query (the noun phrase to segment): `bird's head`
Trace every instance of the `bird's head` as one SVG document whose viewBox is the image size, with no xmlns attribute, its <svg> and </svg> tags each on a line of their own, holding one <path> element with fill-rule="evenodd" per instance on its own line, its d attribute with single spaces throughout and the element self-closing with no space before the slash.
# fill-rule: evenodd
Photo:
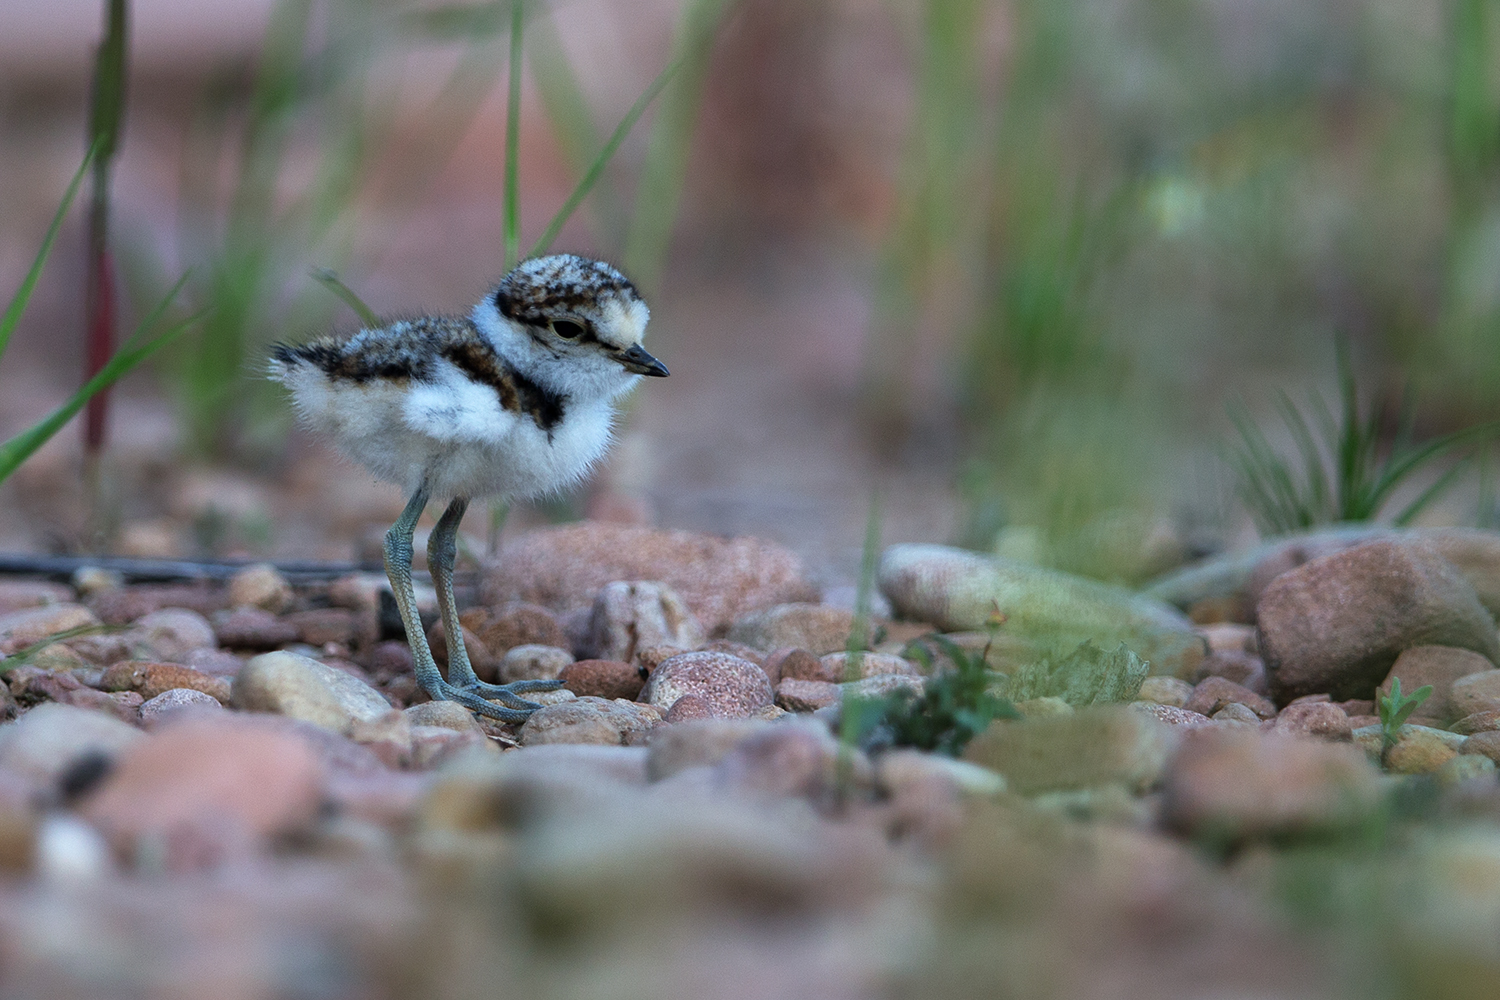
<svg viewBox="0 0 1500 1000">
<path fill-rule="evenodd" d="M 641 376 L 667 377 L 668 369 L 640 345 L 649 319 L 649 310 L 633 284 L 610 264 L 574 255 L 564 254 L 526 260 L 503 277 L 495 289 L 475 307 L 474 320 L 503 356 L 532 377 L 540 378 L 561 391 L 621 392 Z"/>
</svg>

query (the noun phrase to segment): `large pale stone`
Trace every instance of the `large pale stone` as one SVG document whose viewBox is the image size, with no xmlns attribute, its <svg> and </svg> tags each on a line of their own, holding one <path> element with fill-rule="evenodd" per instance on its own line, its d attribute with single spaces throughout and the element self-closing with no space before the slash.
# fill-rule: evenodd
<svg viewBox="0 0 1500 1000">
<path fill-rule="evenodd" d="M 259 655 L 246 663 L 234 680 L 231 702 L 238 708 L 274 713 L 314 723 L 345 735 L 349 734 L 355 722 L 372 722 L 391 710 L 390 704 L 373 688 L 347 673 L 307 657 L 282 651 Z"/>
</svg>

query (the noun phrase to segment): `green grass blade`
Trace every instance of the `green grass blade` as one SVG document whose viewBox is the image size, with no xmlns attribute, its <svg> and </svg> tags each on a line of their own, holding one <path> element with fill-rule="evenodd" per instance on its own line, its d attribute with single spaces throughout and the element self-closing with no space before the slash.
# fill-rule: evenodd
<svg viewBox="0 0 1500 1000">
<path fill-rule="evenodd" d="M 504 270 L 509 271 L 516 263 L 519 250 L 519 203 L 518 168 L 521 80 L 523 49 L 523 0 L 512 0 L 511 29 L 509 49 L 507 107 L 504 170 Z"/>
<path fill-rule="evenodd" d="M 186 281 L 186 275 L 142 322 L 130 339 L 119 349 L 104 368 L 48 416 L 0 445 L 0 482 L 6 478 L 80 411 L 93 396 L 116 381 L 201 319 L 202 312 L 174 324 L 156 336 L 143 340 L 146 332 L 151 329 L 170 306 Z"/>
<path fill-rule="evenodd" d="M 1303 460 L 1304 478 L 1304 497 L 1307 511 L 1315 517 L 1323 517 L 1328 511 L 1328 490 L 1324 468 L 1324 460 L 1308 424 L 1300 411 L 1286 394 L 1278 393 L 1277 406 Z"/>
<path fill-rule="evenodd" d="M 0 356 L 4 353 L 10 339 L 27 305 L 44 266 L 52 250 L 64 220 L 98 151 L 97 143 L 86 155 L 69 184 L 31 266 L 0 320 Z"/>
<path fill-rule="evenodd" d="M 684 58 L 679 56 L 661 72 L 631 107 L 586 171 L 564 204 L 555 215 L 527 256 L 535 256 L 545 253 L 573 213 L 594 187 L 624 140 L 645 111 L 670 81 L 683 64 Z"/>
<path fill-rule="evenodd" d="M 355 292 L 346 285 L 331 268 L 315 268 L 310 269 L 310 276 L 346 304 L 359 317 L 365 328 L 374 328 L 381 325 L 377 315 Z"/>
</svg>

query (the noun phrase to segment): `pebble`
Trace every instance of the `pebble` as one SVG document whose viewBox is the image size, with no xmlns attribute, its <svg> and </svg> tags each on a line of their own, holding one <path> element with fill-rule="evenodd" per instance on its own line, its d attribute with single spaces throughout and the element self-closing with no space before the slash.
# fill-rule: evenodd
<svg viewBox="0 0 1500 1000">
<path fill-rule="evenodd" d="M 255 608 L 238 608 L 233 610 L 217 612 L 212 618 L 213 628 L 219 644 L 230 648 L 252 650 L 270 650 L 298 640 L 298 630 L 293 624 L 267 611 Z"/>
<path fill-rule="evenodd" d="M 838 793 L 841 776 L 841 750 L 839 742 L 825 727 L 810 721 L 795 721 L 764 728 L 735 743 L 715 766 L 715 780 L 719 786 L 739 794 L 760 798 L 798 797 L 829 804 Z M 869 785 L 871 768 L 863 753 L 854 750 L 842 760 L 843 780 L 847 783 Z"/>
<path fill-rule="evenodd" d="M 1421 645 L 1444 645 L 1473 650 L 1493 660 L 1500 654 L 1494 621 L 1466 580 L 1430 546 L 1381 538 L 1309 561 L 1271 580 L 1257 603 L 1259 647 L 1266 664 L 1273 699 L 1283 703 L 1301 695 L 1326 692 L 1336 700 L 1370 697 L 1404 650 Z"/>
<path fill-rule="evenodd" d="M 687 721 L 659 729 L 652 733 L 647 745 L 646 775 L 651 782 L 662 781 L 688 768 L 717 765 L 742 741 L 764 730 L 769 724 L 759 720 L 700 719 Z"/>
<path fill-rule="evenodd" d="M 1183 707 L 1211 717 L 1231 704 L 1238 704 L 1248 709 L 1260 720 L 1276 716 L 1276 707 L 1269 699 L 1243 686 L 1219 677 L 1208 677 L 1196 685 Z"/>
<path fill-rule="evenodd" d="M 567 648 L 571 645 L 561 623 L 549 610 L 538 605 L 521 602 L 513 602 L 497 608 L 480 606 L 466 610 L 460 616 L 460 623 L 480 638 L 494 655 L 501 658 L 512 648 L 524 646 L 547 646 L 557 648 Z"/>
<path fill-rule="evenodd" d="M 86 607 L 68 602 L 28 608 L 0 615 L 0 655 L 9 655 L 31 646 L 61 632 L 100 625 L 100 619 Z"/>
<path fill-rule="evenodd" d="M 1188 733 L 1170 762 L 1163 781 L 1162 822 L 1170 828 L 1190 836 L 1211 838 L 1219 843 L 1349 828 L 1365 817 L 1380 800 L 1380 775 L 1359 750 L 1348 745 L 1240 730 L 1199 729 Z"/>
<path fill-rule="evenodd" d="M 704 630 L 681 597 L 668 586 L 648 581 L 615 581 L 602 586 L 594 600 L 585 638 L 579 649 L 587 658 L 631 662 L 639 650 L 662 645 L 669 645 L 695 650 L 707 640 Z"/>
<path fill-rule="evenodd" d="M 457 703 L 445 700 L 425 702 L 405 709 L 405 714 L 411 726 L 416 727 L 420 726 L 444 728 L 459 732 L 482 731 L 472 712 Z"/>
<path fill-rule="evenodd" d="M 567 650 L 554 646 L 538 644 L 523 644 L 509 648 L 500 661 L 498 670 L 500 681 L 506 683 L 523 680 L 557 680 L 566 666 L 574 661 L 573 655 Z"/>
<path fill-rule="evenodd" d="M 1487 784 L 1494 782 L 1497 772 L 1497 765 L 1489 755 L 1465 753 L 1461 751 L 1458 755 L 1450 759 L 1435 772 L 1439 783 L 1448 788 L 1468 781 L 1483 781 Z"/>
<path fill-rule="evenodd" d="M 991 798 L 1005 794 L 1008 788 L 1005 778 L 997 772 L 965 760 L 954 759 L 941 754 L 924 752 L 911 749 L 897 749 L 880 754 L 875 761 L 875 775 L 877 783 L 886 794 L 895 796 L 911 786 L 932 781 L 939 781 L 950 785 L 965 796 L 977 798 Z"/>
<path fill-rule="evenodd" d="M 144 702 L 142 696 L 134 691 L 104 692 L 85 686 L 80 675 L 69 672 L 54 673 L 28 666 L 12 669 L 7 675 L 10 695 L 20 704 L 28 704 L 43 700 L 106 713 L 128 723 L 138 722 L 137 708 Z"/>
<path fill-rule="evenodd" d="M 1135 701 L 1129 707 L 1133 710 L 1138 711 L 1170 726 L 1183 726 L 1187 727 L 1210 726 L 1214 723 L 1208 716 L 1182 708 L 1144 701 Z"/>
<path fill-rule="evenodd" d="M 665 661 L 652 672 L 639 696 L 641 700 L 665 711 L 684 695 L 693 694 L 705 700 L 716 718 L 744 718 L 773 703 L 773 692 L 768 678 L 760 666 L 729 654 L 713 652 L 682 653 Z"/>
<path fill-rule="evenodd" d="M 695 720 L 715 718 L 712 706 L 707 699 L 694 694 L 686 694 L 676 700 L 667 711 L 663 718 L 665 722 L 672 724 Z"/>
<path fill-rule="evenodd" d="M 640 669 L 629 662 L 605 659 L 579 660 L 564 667 L 558 676 L 565 688 L 580 696 L 593 696 L 610 700 L 618 698 L 633 700 L 639 695 L 645 682 L 645 677 Z"/>
<path fill-rule="evenodd" d="M 0 768 L 45 784 L 52 784 L 81 757 L 95 753 L 112 758 L 145 736 L 138 728 L 107 714 L 64 704 L 44 703 L 27 712 L 14 722 L 0 726 Z"/>
<path fill-rule="evenodd" d="M 390 709 L 382 716 L 369 720 L 355 720 L 351 725 L 348 732 L 350 740 L 368 749 L 388 767 L 401 768 L 411 764 L 413 752 L 413 740 L 410 721 L 400 709 Z"/>
<path fill-rule="evenodd" d="M 726 538 L 680 530 L 664 530 L 598 522 L 583 522 L 532 531 L 511 541 L 485 569 L 481 581 L 482 603 L 497 604 L 520 600 L 541 605 L 560 613 L 591 605 L 600 588 L 620 580 L 648 580 L 660 582 L 678 594 L 708 634 L 721 634 L 742 616 L 779 604 L 818 599 L 817 589 L 808 581 L 801 561 L 790 549 L 754 538 Z"/>
<path fill-rule="evenodd" d="M 181 663 L 193 652 L 200 649 L 213 649 L 217 643 L 214 629 L 203 615 L 193 610 L 181 608 L 163 608 L 137 619 L 121 637 L 136 654 L 138 658 L 177 663 Z"/>
<path fill-rule="evenodd" d="M 496 754 L 495 745 L 481 729 L 457 730 L 447 726 L 413 725 L 409 729 L 410 743 L 410 767 L 419 770 L 428 770 L 443 766 L 446 762 L 466 753 Z"/>
<path fill-rule="evenodd" d="M 390 704 L 374 689 L 347 673 L 307 657 L 287 652 L 261 654 L 247 662 L 235 679 L 232 690 L 232 704 L 241 709 L 273 713 L 313 723 L 346 735 L 356 721 L 372 721 L 390 710 Z"/>
<path fill-rule="evenodd" d="M 1213 712 L 1210 718 L 1216 722 L 1229 722 L 1256 725 L 1262 721 L 1262 717 L 1248 706 L 1238 702 L 1231 702 Z"/>
<path fill-rule="evenodd" d="M 844 652 L 826 654 L 820 658 L 817 676 L 806 679 L 823 680 L 836 683 L 894 675 L 920 677 L 921 673 L 914 664 L 897 655 L 871 652 L 865 652 L 855 655 Z M 857 665 L 850 663 L 857 658 Z"/>
<path fill-rule="evenodd" d="M 284 620 L 297 629 L 299 641 L 320 647 L 330 643 L 336 643 L 347 647 L 355 641 L 357 630 L 356 613 L 348 609 L 332 607 L 293 612 L 284 616 Z"/>
<path fill-rule="evenodd" d="M 1183 680 L 1173 677 L 1155 676 L 1146 678 L 1143 682 L 1138 696 L 1139 700 L 1171 707 L 1184 707 L 1193 693 L 1194 687 Z"/>
<path fill-rule="evenodd" d="M 1343 708 L 1330 702 L 1315 702 L 1293 703 L 1282 710 L 1275 718 L 1271 731 L 1283 735 L 1312 737 L 1335 741 L 1349 741 L 1352 737 L 1352 727 L 1349 715 Z"/>
<path fill-rule="evenodd" d="M 222 611 L 227 605 L 227 592 L 220 588 L 196 584 L 137 585 L 95 592 L 88 599 L 88 605 L 105 623 L 113 625 L 126 625 L 156 611 L 171 608 L 180 608 L 207 615 Z"/>
<path fill-rule="evenodd" d="M 231 605 L 237 607 L 244 606 L 260 608 L 273 614 L 279 614 L 287 610 L 293 603 L 294 595 L 291 585 L 282 573 L 269 563 L 262 563 L 243 567 L 229 579 L 228 594 Z"/>
<path fill-rule="evenodd" d="M 1482 755 L 1500 763 L 1500 730 L 1486 730 L 1467 737 L 1459 746 L 1459 753 L 1467 755 L 1476 754 Z"/>
<path fill-rule="evenodd" d="M 1483 712 L 1500 710 L 1500 669 L 1482 671 L 1462 677 L 1451 684 L 1449 690 L 1449 703 L 1451 713 L 1459 718 Z"/>
<path fill-rule="evenodd" d="M 461 624 L 464 646 L 472 668 L 479 679 L 491 683 L 497 682 L 499 674 L 499 667 L 497 658 L 479 636 Z M 436 662 L 441 666 L 445 677 L 449 654 L 444 623 L 438 620 L 427 633 L 429 647 Z"/>
<path fill-rule="evenodd" d="M 1209 677 L 1221 677 L 1262 695 L 1268 694 L 1269 686 L 1265 665 L 1259 656 L 1247 652 L 1217 651 L 1212 653 L 1197 666 L 1191 675 L 1193 682 L 1198 683 Z"/>
<path fill-rule="evenodd" d="M 1198 631 L 1204 636 L 1209 645 L 1210 655 L 1224 653 L 1245 653 L 1257 656 L 1258 650 L 1255 627 L 1251 625 L 1232 623 L 1218 623 L 1199 627 Z"/>
<path fill-rule="evenodd" d="M 213 712 L 224 711 L 220 700 L 199 690 L 187 688 L 175 688 L 160 693 L 143 702 L 138 711 L 141 725 L 149 730 L 179 718 L 181 713 L 208 711 Z"/>
<path fill-rule="evenodd" d="M 806 680 L 789 677 L 781 680 L 775 687 L 775 704 L 791 712 L 810 712 L 839 702 L 842 694 L 840 687 L 835 683 L 818 680 Z"/>
<path fill-rule="evenodd" d="M 884 697 L 897 690 L 906 689 L 920 695 L 925 687 L 925 677 L 908 674 L 882 674 L 855 681 L 838 684 L 843 696 L 865 699 L 875 699 Z"/>
<path fill-rule="evenodd" d="M 200 717 L 162 728 L 124 750 L 102 785 L 81 804 L 78 812 L 102 831 L 122 854 L 150 867 L 178 871 L 213 867 L 230 860 L 260 853 L 265 838 L 308 826 L 317 813 L 322 798 L 323 772 L 315 752 L 297 736 L 242 724 L 226 713 L 222 718 Z"/>
<path fill-rule="evenodd" d="M 1403 693 L 1409 695 L 1429 683 L 1434 689 L 1429 697 L 1416 708 L 1410 718 L 1415 722 L 1429 721 L 1446 724 L 1467 713 L 1456 710 L 1451 699 L 1451 689 L 1454 683 L 1465 677 L 1487 671 L 1495 671 L 1495 665 L 1481 655 L 1470 650 L 1445 646 L 1423 645 L 1404 650 L 1397 658 L 1390 672 L 1376 691 L 1379 696 L 1389 695 L 1393 680 L 1400 679 Z"/>
<path fill-rule="evenodd" d="M 73 589 L 65 585 L 38 580 L 8 579 L 0 581 L 0 618 L 22 610 L 58 604 L 72 603 L 74 599 Z"/>
<path fill-rule="evenodd" d="M 1149 715 L 1123 706 L 1090 706 L 1065 716 L 1036 717 L 1020 722 L 996 721 L 969 743 L 962 758 L 1003 774 L 1012 789 L 1023 795 L 1120 783 L 1137 791 L 1151 788 L 1159 781 L 1182 730 L 1162 724 Z"/>
<path fill-rule="evenodd" d="M 1435 772 L 1458 753 L 1468 737 L 1431 727 L 1407 724 L 1398 730 L 1396 743 L 1387 750 L 1383 744 L 1383 728 L 1377 725 L 1354 730 L 1352 738 L 1373 760 L 1382 762 L 1388 771 L 1395 774 L 1426 774 Z"/>
<path fill-rule="evenodd" d="M 595 697 L 580 697 L 561 704 L 546 706 L 534 712 L 521 727 L 519 737 L 523 746 L 552 743 L 572 743 L 614 745 L 637 744 L 648 732 L 662 721 L 662 712 L 654 707 L 621 699 L 611 700 Z"/>
<path fill-rule="evenodd" d="M 1474 735 L 1484 731 L 1500 730 L 1500 708 L 1472 713 L 1464 716 L 1450 726 L 1450 730 L 1465 735 Z"/>
<path fill-rule="evenodd" d="M 212 676 L 179 664 L 136 660 L 124 660 L 111 666 L 105 670 L 97 686 L 106 691 L 136 691 L 147 701 L 173 689 L 193 689 L 226 704 L 230 701 L 231 682 L 223 677 Z"/>
<path fill-rule="evenodd" d="M 804 649 L 816 655 L 834 653 L 847 648 L 855 622 L 853 610 L 805 602 L 779 605 L 742 618 L 734 623 L 727 636 L 730 640 L 764 651 L 792 647 Z"/>
</svg>

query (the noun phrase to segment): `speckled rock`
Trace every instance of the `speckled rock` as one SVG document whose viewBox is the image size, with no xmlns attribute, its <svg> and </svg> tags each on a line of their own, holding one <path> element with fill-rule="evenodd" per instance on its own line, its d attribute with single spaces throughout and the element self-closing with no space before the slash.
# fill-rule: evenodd
<svg viewBox="0 0 1500 1000">
<path fill-rule="evenodd" d="M 1230 702 L 1217 710 L 1210 716 L 1211 720 L 1220 723 L 1228 723 L 1258 726 L 1263 720 L 1258 714 L 1247 706 L 1239 702 Z"/>
<path fill-rule="evenodd" d="M 578 696 L 593 696 L 611 700 L 618 698 L 634 700 L 640 693 L 645 681 L 642 670 L 630 663 L 616 660 L 593 659 L 579 661 L 566 665 L 558 676 L 564 686 Z"/>
<path fill-rule="evenodd" d="M 137 619 L 132 626 L 122 637 L 139 658 L 181 663 L 195 650 L 216 647 L 216 636 L 213 628 L 205 617 L 196 611 L 180 608 L 164 608 Z"/>
<path fill-rule="evenodd" d="M 14 722 L 0 727 L 0 768 L 50 785 L 77 760 L 87 754 L 95 753 L 112 758 L 145 736 L 139 729 L 107 714 L 62 704 L 41 704 Z"/>
<path fill-rule="evenodd" d="M 841 690 L 837 684 L 825 681 L 784 678 L 775 687 L 775 703 L 787 711 L 796 712 L 811 712 L 829 705 L 837 704 L 841 697 Z"/>
<path fill-rule="evenodd" d="M 189 713 L 200 712 L 223 712 L 221 701 L 196 689 L 178 688 L 165 691 L 143 702 L 138 711 L 141 725 L 149 730 L 171 722 Z"/>
<path fill-rule="evenodd" d="M 692 694 L 704 699 L 718 718 L 745 718 L 773 702 L 773 691 L 765 672 L 756 664 L 728 654 L 711 652 L 684 653 L 666 660 L 652 672 L 640 695 L 640 700 L 666 710 L 684 695 Z"/>
<path fill-rule="evenodd" d="M 912 674 L 880 674 L 860 680 L 838 684 L 842 694 L 850 697 L 868 699 L 882 698 L 899 689 L 907 689 L 919 695 L 924 691 L 926 678 Z"/>
<path fill-rule="evenodd" d="M 136 660 L 126 660 L 115 664 L 105 670 L 97 686 L 106 691 L 136 690 L 147 701 L 173 689 L 191 689 L 207 695 L 224 704 L 230 702 L 231 684 L 228 679 L 209 675 L 179 664 Z"/>
<path fill-rule="evenodd" d="M 696 720 L 706 720 L 715 718 L 712 707 L 707 699 L 693 694 L 687 694 L 679 698 L 672 704 L 663 717 L 663 721 L 673 724 Z"/>
<path fill-rule="evenodd" d="M 1495 665 L 1483 656 L 1470 650 L 1444 646 L 1424 645 L 1405 650 L 1397 658 L 1390 672 L 1378 688 L 1378 695 L 1388 695 L 1393 680 L 1399 678 L 1403 692 L 1409 694 L 1428 684 L 1434 687 L 1432 694 L 1417 707 L 1410 718 L 1414 722 L 1434 722 L 1445 724 L 1467 713 L 1458 711 L 1450 699 L 1453 684 L 1464 677 L 1495 669 Z"/>
<path fill-rule="evenodd" d="M 499 662 L 500 682 L 507 683 L 523 680 L 551 680 L 559 678 L 563 669 L 575 660 L 568 650 L 553 646 L 533 644 L 527 644 L 510 647 Z"/>
<path fill-rule="evenodd" d="M 1459 718 L 1487 711 L 1500 711 L 1500 670 L 1486 670 L 1462 677 L 1452 683 L 1449 688 L 1449 702 L 1451 714 Z"/>
<path fill-rule="evenodd" d="M 279 615 L 290 607 L 294 598 L 293 589 L 282 573 L 269 563 L 261 563 L 244 567 L 236 572 L 230 579 L 228 588 L 230 605 L 255 607 Z"/>
<path fill-rule="evenodd" d="M 1139 694 L 1139 700 L 1172 707 L 1185 707 L 1195 688 L 1185 681 L 1172 677 L 1156 676 L 1147 678 L 1143 681 Z"/>
<path fill-rule="evenodd" d="M 647 733 L 661 722 L 662 712 L 652 706 L 618 699 L 610 700 L 594 697 L 583 697 L 557 705 L 547 706 L 533 713 L 520 729 L 520 741 L 525 746 L 553 743 L 628 745 L 644 739 Z"/>
<path fill-rule="evenodd" d="M 18 610 L 0 616 L 0 655 L 8 655 L 33 645 L 53 635 L 69 630 L 100 625 L 100 619 L 87 608 L 77 604 L 61 603 Z"/>
<path fill-rule="evenodd" d="M 1202 714 L 1212 716 L 1230 704 L 1238 703 L 1249 709 L 1262 720 L 1276 715 L 1276 707 L 1269 699 L 1246 688 L 1220 677 L 1208 677 L 1195 686 L 1192 694 L 1183 707 Z"/>
<path fill-rule="evenodd" d="M 1161 722 L 1171 726 L 1195 727 L 1212 725 L 1213 721 L 1208 716 L 1182 708 L 1160 704 L 1155 702 L 1137 701 L 1128 706 L 1133 710 L 1141 712 Z"/>
<path fill-rule="evenodd" d="M 1452 731 L 1464 735 L 1472 735 L 1482 732 L 1500 730 L 1500 708 L 1472 713 L 1464 716 L 1448 728 Z"/>
<path fill-rule="evenodd" d="M 158 864 L 173 872 L 203 868 L 257 853 L 263 838 L 305 827 L 315 818 L 322 798 L 323 773 L 314 750 L 296 736 L 240 724 L 227 713 L 219 718 L 199 717 L 166 727 L 125 749 L 102 786 L 81 805 L 81 814 L 106 834 L 121 852 L 130 857 L 140 837 L 151 836 Z"/>
<path fill-rule="evenodd" d="M 232 702 L 237 708 L 273 713 L 307 721 L 346 735 L 355 721 L 370 721 L 384 715 L 392 707 L 380 694 L 348 673 L 307 657 L 287 652 L 275 652 L 258 656 L 247 662 L 235 679 L 232 691 Z"/>
<path fill-rule="evenodd" d="M 1360 821 L 1377 803 L 1381 794 L 1380 775 L 1359 750 L 1347 745 L 1252 732 L 1200 729 L 1187 734 L 1167 769 L 1163 790 L 1163 822 L 1178 832 L 1229 841 L 1345 828 Z"/>
<path fill-rule="evenodd" d="M 559 612 L 590 606 L 601 587 L 618 580 L 655 580 L 677 591 L 709 635 L 722 634 L 740 617 L 778 604 L 818 599 L 816 589 L 808 582 L 800 559 L 789 550 L 769 542 L 747 538 L 727 539 L 685 531 L 670 531 L 600 522 L 587 522 L 531 532 L 507 544 L 493 563 L 486 567 L 481 584 L 482 601 L 493 605 L 522 599 Z"/>
<path fill-rule="evenodd" d="M 1465 579 L 1430 546 L 1379 539 L 1307 562 L 1269 582 L 1257 603 L 1258 639 L 1269 677 L 1272 697 L 1282 704 L 1301 695 L 1328 692 L 1335 700 L 1370 697 L 1403 650 L 1422 645 L 1444 645 L 1473 650 L 1493 660 L 1500 654 L 1495 623 Z"/>
<path fill-rule="evenodd" d="M 498 607 L 480 606 L 466 610 L 460 616 L 461 624 L 480 638 L 494 655 L 501 658 L 512 648 L 524 646 L 546 646 L 566 649 L 570 644 L 562 625 L 551 611 L 538 605 L 521 602 L 512 602 Z"/>
<path fill-rule="evenodd" d="M 1276 716 L 1272 728 L 1274 732 L 1284 735 L 1313 737 L 1335 741 L 1347 741 L 1351 739 L 1352 729 L 1350 718 L 1343 708 L 1327 701 L 1319 702 L 1295 703 L 1287 706 Z"/>
<path fill-rule="evenodd" d="M 604 585 L 598 592 L 593 602 L 585 639 L 579 650 L 588 658 L 631 662 L 639 650 L 662 645 L 670 645 L 694 650 L 707 639 L 703 628 L 681 597 L 669 587 L 652 581 L 614 581 Z"/>
<path fill-rule="evenodd" d="M 920 677 L 921 673 L 915 664 L 897 655 L 871 652 L 859 654 L 857 667 L 851 670 L 851 656 L 843 651 L 821 656 L 817 676 L 806 679 L 824 680 L 835 683 L 892 675 Z"/>
<path fill-rule="evenodd" d="M 969 743 L 962 758 L 1004 774 L 1012 789 L 1022 794 L 1114 784 L 1141 790 L 1155 786 L 1182 731 L 1162 724 L 1148 714 L 1123 706 L 1087 707 L 1067 716 L 1029 718 L 1023 722 L 996 721 Z"/>
<path fill-rule="evenodd" d="M 728 639 L 765 651 L 789 647 L 805 649 L 817 655 L 837 652 L 847 648 L 855 617 L 851 610 L 825 605 L 804 602 L 779 605 L 742 618 L 731 627 Z"/>
</svg>

